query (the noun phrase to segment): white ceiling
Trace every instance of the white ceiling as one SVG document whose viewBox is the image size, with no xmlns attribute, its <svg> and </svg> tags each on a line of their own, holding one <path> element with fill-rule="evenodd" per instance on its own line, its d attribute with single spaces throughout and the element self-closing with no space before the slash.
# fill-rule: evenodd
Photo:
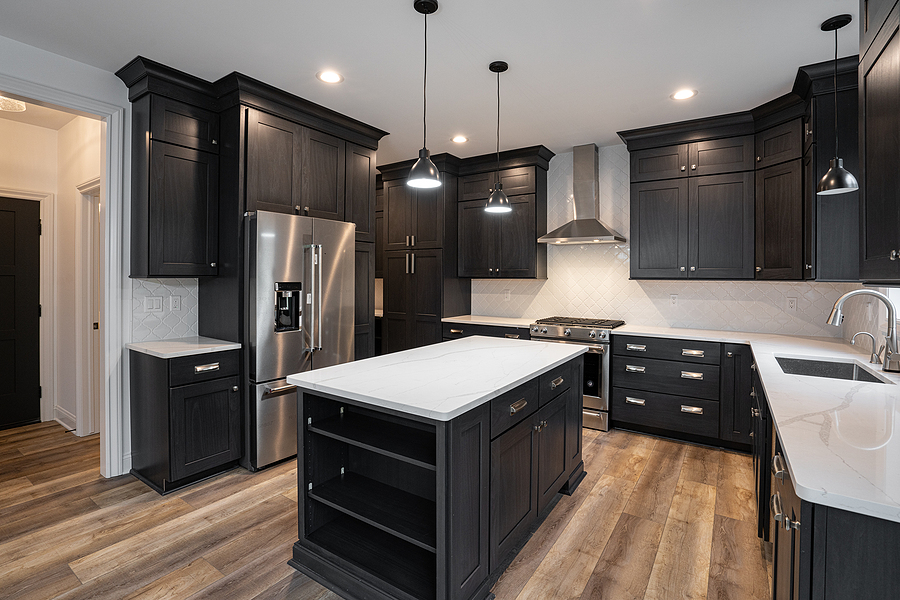
<svg viewBox="0 0 900 600">
<path fill-rule="evenodd" d="M 851 13 L 855 22 L 840 32 L 840 56 L 858 53 L 858 0 L 441 0 L 440 10 L 429 17 L 428 146 L 432 153 L 451 152 L 462 158 L 495 150 L 496 82 L 486 65 L 495 60 L 507 60 L 511 69 L 501 76 L 502 106 L 501 149 L 543 144 L 558 153 L 589 141 L 603 146 L 619 142 L 616 131 L 749 109 L 790 91 L 798 66 L 833 58 L 833 35 L 819 31 L 820 22 L 836 14 Z M 0 35 L 113 72 L 139 54 L 211 81 L 236 70 L 390 132 L 379 147 L 379 165 L 414 157 L 422 144 L 422 16 L 414 11 L 411 0 L 271 0 L 252 2 L 229 0 L 155 0 L 148 2 L 113 0 L 0 0 Z M 328 67 L 340 71 L 346 81 L 331 86 L 315 80 L 315 73 Z M 686 102 L 671 101 L 668 96 L 681 87 L 697 88 L 699 96 Z M 458 132 L 471 140 L 462 146 L 449 141 Z"/>
<path fill-rule="evenodd" d="M 29 102 L 25 102 L 27 109 L 23 112 L 13 112 L 0 110 L 0 118 L 54 130 L 58 130 L 76 118 L 77 115 L 52 108 L 42 106 Z M 5 95 L 0 90 L 0 96 Z"/>
</svg>

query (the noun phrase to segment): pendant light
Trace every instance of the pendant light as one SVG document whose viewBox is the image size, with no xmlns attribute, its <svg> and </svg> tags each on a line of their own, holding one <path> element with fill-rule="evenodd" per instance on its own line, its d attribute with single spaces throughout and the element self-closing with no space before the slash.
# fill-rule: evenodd
<svg viewBox="0 0 900 600">
<path fill-rule="evenodd" d="M 439 171 L 430 158 L 430 154 L 426 147 L 427 131 L 426 111 L 427 105 L 427 15 L 435 12 L 438 8 L 438 0 L 414 0 L 413 4 L 416 11 L 425 16 L 424 36 L 425 42 L 425 54 L 423 84 L 423 147 L 419 152 L 419 157 L 410 171 L 407 181 L 408 186 L 419 188 L 430 188 L 439 187 L 441 183 Z"/>
<path fill-rule="evenodd" d="M 852 22 L 852 15 L 844 14 L 830 18 L 821 24 L 821 31 L 834 31 L 835 37 L 835 52 L 833 78 L 834 90 L 835 146 L 835 156 L 830 161 L 829 169 L 817 185 L 817 195 L 828 195 L 846 193 L 857 190 L 859 186 L 855 177 L 848 171 L 843 168 L 843 160 L 839 158 L 838 147 L 838 110 L 837 87 L 838 37 L 837 31 Z"/>
<path fill-rule="evenodd" d="M 500 73 L 505 72 L 508 68 L 508 64 L 503 61 L 496 61 L 489 64 L 489 70 L 497 74 L 497 180 L 485 206 L 485 212 L 502 213 L 507 213 L 512 211 L 508 197 L 502 190 L 502 185 L 500 181 L 500 156 L 499 152 L 500 136 Z"/>
</svg>

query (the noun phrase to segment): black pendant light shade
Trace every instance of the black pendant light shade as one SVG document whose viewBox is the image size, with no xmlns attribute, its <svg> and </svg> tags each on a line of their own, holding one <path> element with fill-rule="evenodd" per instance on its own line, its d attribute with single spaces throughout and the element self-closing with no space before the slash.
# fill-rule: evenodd
<svg viewBox="0 0 900 600">
<path fill-rule="evenodd" d="M 837 65 L 838 55 L 837 30 L 846 26 L 852 21 L 852 15 L 844 14 L 830 18 L 821 24 L 821 31 L 835 31 L 835 51 L 833 79 L 834 93 L 835 135 L 835 157 L 830 160 L 830 168 L 818 183 L 817 188 L 817 195 L 831 195 L 852 192 L 859 188 L 857 180 L 850 172 L 843 168 L 843 160 L 839 158 L 838 147 L 838 111 L 837 88 Z"/>
<path fill-rule="evenodd" d="M 439 171 L 431 159 L 426 143 L 427 135 L 426 118 L 427 100 L 427 15 L 435 12 L 438 8 L 438 0 L 413 0 L 415 10 L 425 16 L 425 53 L 423 83 L 423 147 L 419 152 L 419 157 L 409 173 L 407 184 L 412 187 L 421 188 L 430 188 L 439 187 L 441 183 Z"/>
<path fill-rule="evenodd" d="M 502 213 L 507 213 L 512 211 L 511 206 L 508 198 L 502 190 L 502 185 L 500 181 L 499 137 L 500 133 L 500 91 L 499 76 L 501 72 L 505 72 L 508 68 L 508 64 L 503 61 L 494 61 L 489 66 L 489 70 L 497 74 L 497 180 L 491 192 L 485 207 L 485 212 Z"/>
</svg>

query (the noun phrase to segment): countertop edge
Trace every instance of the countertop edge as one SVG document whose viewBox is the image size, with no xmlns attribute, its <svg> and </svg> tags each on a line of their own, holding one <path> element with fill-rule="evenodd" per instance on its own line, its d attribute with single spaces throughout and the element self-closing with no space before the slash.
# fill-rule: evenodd
<svg viewBox="0 0 900 600">
<path fill-rule="evenodd" d="M 194 336 L 196 337 L 179 338 L 164 340 L 157 340 L 145 342 L 131 342 L 124 345 L 126 349 L 138 352 L 159 358 L 166 359 L 206 354 L 242 348 L 240 343 Z M 176 347 L 170 350 L 165 349 L 167 345 Z M 180 344 L 184 348 L 178 348 Z"/>
</svg>

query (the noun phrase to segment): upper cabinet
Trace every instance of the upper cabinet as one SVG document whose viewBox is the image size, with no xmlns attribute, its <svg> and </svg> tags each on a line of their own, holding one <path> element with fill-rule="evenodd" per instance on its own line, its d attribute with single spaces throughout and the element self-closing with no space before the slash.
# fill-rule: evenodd
<svg viewBox="0 0 900 600">
<path fill-rule="evenodd" d="M 218 153 L 219 126 L 219 116 L 215 112 L 157 95 L 151 95 L 150 100 L 150 135 L 152 139 L 208 152 Z"/>
<path fill-rule="evenodd" d="M 756 168 L 761 169 L 802 157 L 803 148 L 802 119 L 795 119 L 763 131 L 755 135 L 756 159 Z"/>
<path fill-rule="evenodd" d="M 861 172 L 858 176 L 861 192 L 860 278 L 864 281 L 894 283 L 900 281 L 900 157 L 900 37 L 900 4 L 896 4 L 889 13 L 875 35 L 859 66 L 860 153 Z M 880 12 L 885 2 L 868 2 L 862 1 L 861 12 L 868 6 L 869 15 Z"/>
<path fill-rule="evenodd" d="M 344 212 L 344 220 L 356 224 L 356 241 L 376 242 L 376 215 L 377 205 L 376 182 L 376 151 L 358 145 L 346 143 L 346 176 Z"/>
<path fill-rule="evenodd" d="M 897 0 L 860 0 L 859 19 L 858 17 L 859 26 L 860 58 L 864 58 L 873 44 L 877 35 L 888 20 L 889 15 L 896 6 Z M 877 48 L 883 49 L 883 45 L 876 45 Z"/>
<path fill-rule="evenodd" d="M 302 209 L 302 177 L 303 131 L 300 125 L 255 109 L 247 109 L 246 117 L 247 179 L 246 205 L 249 212 L 259 210 L 294 214 L 299 214 Z"/>
<path fill-rule="evenodd" d="M 748 135 L 701 141 L 689 144 L 683 144 L 635 151 L 631 153 L 631 181 L 634 183 L 691 176 L 700 176 L 753 170 L 754 166 L 754 136 Z"/>
</svg>

